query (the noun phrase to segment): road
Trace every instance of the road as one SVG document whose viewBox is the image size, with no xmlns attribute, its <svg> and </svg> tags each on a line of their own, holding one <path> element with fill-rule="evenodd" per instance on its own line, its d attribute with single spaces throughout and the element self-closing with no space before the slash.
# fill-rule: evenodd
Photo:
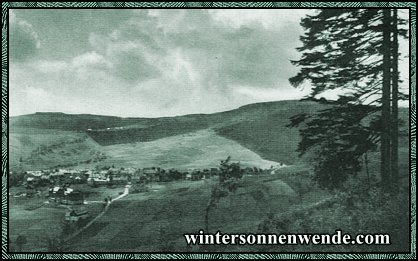
<svg viewBox="0 0 418 261">
<path fill-rule="evenodd" d="M 74 233 L 70 235 L 63 240 L 63 243 L 65 243 L 72 239 L 78 235 L 89 227 L 97 220 L 105 214 L 108 210 L 113 202 L 121 199 L 129 194 L 129 191 L 130 185 L 127 185 L 125 188 L 123 193 L 117 197 L 107 202 L 107 204 L 101 213 L 94 218 L 90 221 L 83 227 L 78 230 Z"/>
</svg>

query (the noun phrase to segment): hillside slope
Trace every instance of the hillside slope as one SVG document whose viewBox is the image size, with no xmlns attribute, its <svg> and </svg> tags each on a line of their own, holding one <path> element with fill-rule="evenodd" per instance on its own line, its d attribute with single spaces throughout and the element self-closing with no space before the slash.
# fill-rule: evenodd
<svg viewBox="0 0 418 261">
<path fill-rule="evenodd" d="M 102 151 L 102 147 L 83 132 L 46 129 L 29 128 L 15 130 L 9 134 L 9 154 L 10 160 L 9 165 L 11 170 L 34 170 L 48 168 L 57 168 L 71 166 L 88 163 L 96 163 L 102 161 L 106 156 Z"/>
<path fill-rule="evenodd" d="M 234 145 L 228 142 L 224 142 L 224 148 L 217 150 L 205 148 L 211 153 L 223 155 L 231 149 L 226 146 L 241 146 L 259 155 L 264 160 L 283 163 L 288 165 L 302 163 L 296 151 L 300 139 L 298 130 L 288 128 L 289 118 L 299 113 L 310 113 L 326 107 L 313 101 L 278 101 L 246 105 L 234 110 L 210 114 L 196 114 L 172 117 L 150 118 L 124 118 L 108 116 L 88 115 L 76 115 L 60 113 L 39 113 L 14 117 L 10 117 L 10 154 L 11 166 L 40 167 L 52 167 L 54 161 L 59 165 L 84 165 L 95 164 L 102 161 L 122 164 L 136 161 L 141 162 L 145 159 L 155 165 L 173 162 L 174 158 L 193 157 L 189 155 L 191 143 L 187 142 L 184 148 L 181 141 L 189 134 L 198 133 L 196 137 L 200 137 L 199 142 L 194 142 L 195 149 L 201 153 L 203 148 L 214 138 L 219 141 L 220 136 L 238 143 Z M 162 156 L 151 159 L 149 155 L 154 154 L 160 148 L 164 151 L 162 144 L 169 141 L 168 136 L 179 140 L 169 149 L 165 148 L 167 154 L 159 152 Z M 405 107 L 400 112 L 400 117 L 404 122 L 408 122 L 408 111 Z M 200 135 L 202 130 L 212 130 L 211 135 Z M 178 165 L 184 166 L 190 163 L 174 161 Z M 401 142 L 401 146 L 407 146 L 408 142 Z M 406 132 L 407 126 L 403 125 L 403 132 Z M 147 148 L 155 152 L 146 153 Z M 149 141 L 156 147 L 148 146 Z M 209 159 L 218 158 L 210 156 Z M 139 147 L 142 151 L 138 152 Z"/>
<path fill-rule="evenodd" d="M 220 136 L 211 130 L 200 130 L 198 131 L 159 139 L 154 141 L 146 142 L 139 142 L 127 144 L 121 144 L 106 146 L 108 158 L 102 162 L 111 165 L 116 165 L 123 161 L 127 166 L 140 167 L 149 167 L 158 166 L 164 168 L 169 168 L 173 167 L 182 170 L 186 170 L 189 168 L 208 168 L 218 166 L 220 161 L 225 159 L 230 155 L 233 161 L 240 161 L 242 166 L 255 166 L 268 169 L 271 165 L 275 166 L 279 163 L 262 159 L 259 155 L 235 142 L 234 141 Z"/>
</svg>

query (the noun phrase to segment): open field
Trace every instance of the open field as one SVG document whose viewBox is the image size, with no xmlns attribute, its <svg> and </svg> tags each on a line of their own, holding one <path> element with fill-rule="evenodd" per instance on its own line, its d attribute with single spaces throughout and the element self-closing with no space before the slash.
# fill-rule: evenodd
<svg viewBox="0 0 418 261">
<path fill-rule="evenodd" d="M 38 113 L 10 118 L 10 170 L 32 170 L 49 168 L 58 166 L 87 167 L 101 166 L 111 163 L 120 166 L 136 166 L 195 167 L 214 166 L 229 153 L 235 161 L 262 167 L 269 166 L 276 161 L 287 165 L 304 164 L 306 160 L 298 157 L 297 146 L 300 139 L 298 129 L 288 129 L 289 118 L 300 113 L 310 113 L 326 107 L 315 102 L 279 101 L 246 105 L 234 110 L 211 114 L 196 114 L 173 117 L 151 118 L 125 118 L 91 115 L 74 115 L 59 113 Z M 400 132 L 404 141 L 400 147 L 408 147 L 408 123 L 409 114 L 407 108 L 400 108 L 399 114 L 402 124 Z"/>
<path fill-rule="evenodd" d="M 50 207 L 45 204 L 46 198 L 44 197 L 39 198 L 35 197 L 29 199 L 25 197 L 19 198 L 15 198 L 11 195 L 15 195 L 18 191 L 17 189 L 11 189 L 9 199 L 9 242 L 11 251 L 19 251 L 15 243 L 16 238 L 20 235 L 26 237 L 27 243 L 22 247 L 22 251 L 35 251 L 39 250 L 43 251 L 46 247 L 48 238 L 54 238 L 60 234 L 64 216 L 67 209 L 63 207 Z"/>
<path fill-rule="evenodd" d="M 150 192 L 131 194 L 119 201 L 113 203 L 108 212 L 98 220 L 96 224 L 82 233 L 70 243 L 66 251 L 101 251 L 199 251 L 198 247 L 186 247 L 183 235 L 185 233 L 196 233 L 204 227 L 204 210 L 210 196 L 210 190 L 213 183 L 211 179 L 201 181 L 184 181 L 165 183 L 153 185 Z M 256 233 L 259 223 L 270 214 L 274 214 L 294 208 L 298 203 L 298 198 L 295 192 L 277 176 L 264 175 L 260 177 L 252 176 L 243 178 L 242 185 L 237 191 L 226 198 L 222 198 L 217 208 L 209 213 L 209 229 L 212 233 L 218 230 L 227 233 L 239 232 Z M 325 194 L 317 197 L 325 197 Z"/>
<path fill-rule="evenodd" d="M 68 165 L 79 165 L 88 162 L 92 163 L 99 162 L 104 153 L 100 152 L 101 147 L 83 132 L 56 130 L 57 129 L 16 128 L 10 134 L 10 168 L 13 170 L 31 170 L 60 167 Z"/>
<path fill-rule="evenodd" d="M 41 197 L 35 197 L 31 198 L 23 197 L 14 197 L 17 193 L 27 191 L 23 188 L 12 188 L 9 192 L 10 207 L 9 208 L 9 238 L 12 244 L 10 246 L 12 251 L 18 251 L 15 241 L 19 235 L 25 236 L 27 243 L 23 246 L 22 251 L 47 251 L 48 239 L 60 238 L 62 235 L 65 214 L 71 206 L 67 205 L 59 205 L 48 203 L 47 192 L 47 188 L 43 188 Z M 72 208 L 83 208 L 89 211 L 90 218 L 92 218 L 102 211 L 103 199 L 107 197 L 116 198 L 124 189 L 120 187 L 114 188 L 108 188 L 100 187 L 98 188 L 90 189 L 90 192 L 86 198 L 86 205 L 77 205 Z"/>
<path fill-rule="evenodd" d="M 12 170 L 32 170 L 63 166 L 93 167 L 97 165 L 103 165 L 103 160 L 122 166 L 126 164 L 163 165 L 168 167 L 209 165 L 218 164 L 220 158 L 225 158 L 228 153 L 237 160 L 258 166 L 270 166 L 270 161 L 283 163 L 290 165 L 299 162 L 295 151 L 299 137 L 297 130 L 287 129 L 288 118 L 297 113 L 318 110 L 318 104 L 310 102 L 281 101 L 248 105 L 229 111 L 211 114 L 196 114 L 173 117 L 151 118 L 124 118 L 89 115 L 74 115 L 59 113 L 39 113 L 10 118 L 10 163 Z M 149 155 L 143 149 L 151 149 Z M 201 153 L 202 158 L 195 155 Z M 168 145 L 161 145 L 166 141 Z M 160 147 L 163 151 L 157 151 Z M 154 159 L 150 155 L 156 155 Z"/>
<path fill-rule="evenodd" d="M 297 209 L 307 207 L 330 197 L 330 193 L 313 185 L 309 176 L 312 172 L 309 155 L 300 159 L 296 150 L 300 138 L 297 129 L 287 129 L 288 117 L 298 113 L 318 109 L 317 105 L 292 101 L 284 101 L 245 106 L 231 111 L 207 115 L 203 114 L 151 119 L 107 117 L 88 115 L 71 115 L 47 113 L 16 117 L 11 121 L 10 138 L 10 170 L 22 173 L 26 170 L 37 170 L 63 167 L 101 170 L 103 166 L 147 168 L 158 167 L 165 169 L 174 168 L 181 171 L 191 168 L 203 169 L 219 166 L 220 161 L 230 156 L 233 162 L 240 162 L 241 167 L 257 167 L 266 169 L 284 162 L 287 166 L 276 171 L 275 175 L 244 175 L 237 191 L 221 199 L 217 207 L 209 212 L 209 232 L 220 231 L 224 233 L 256 233 L 264 220 Z M 149 191 L 129 195 L 111 204 L 107 212 L 84 231 L 64 245 L 64 251 L 72 252 L 147 251 L 205 251 L 209 249 L 197 246 L 186 247 L 183 233 L 196 233 L 204 227 L 204 214 L 215 178 L 195 181 L 183 180 L 169 182 L 149 183 Z M 18 235 L 25 235 L 28 241 L 23 250 L 45 250 L 48 238 L 60 236 L 63 218 L 68 208 L 45 205 L 47 188 L 42 188 L 44 196 L 40 198 L 10 198 L 9 213 L 11 246 Z M 91 188 L 85 184 L 80 188 L 86 191 L 87 208 L 94 218 L 103 208 L 104 197 L 117 197 L 124 189 L 120 186 Z M 409 146 L 407 126 L 402 125 L 399 152 L 399 164 L 402 189 L 406 190 L 409 185 Z M 379 179 L 380 167 L 380 151 L 368 153 L 368 163 L 369 176 Z M 331 217 L 335 207 L 318 210 L 317 215 Z M 227 251 L 253 251 L 242 246 L 230 246 Z M 358 176 L 364 180 L 368 176 L 364 167 Z M 406 110 L 400 110 L 400 117 L 404 120 L 408 118 Z M 221 247 L 212 247 L 209 251 L 226 251 Z M 10 189 L 12 196 L 24 187 Z M 108 143 L 102 141 L 102 137 L 112 137 Z M 94 128 L 93 133 L 85 128 Z"/>
<path fill-rule="evenodd" d="M 226 159 L 229 155 L 235 161 L 239 161 L 243 167 L 252 166 L 263 168 L 270 168 L 271 165 L 276 165 L 279 163 L 262 159 L 259 155 L 231 140 L 217 135 L 213 130 L 201 130 L 196 132 L 169 137 L 147 142 L 141 142 L 126 144 L 111 145 L 106 147 L 109 158 L 102 163 L 112 165 L 119 165 L 122 161 L 126 166 L 141 167 L 149 167 L 158 166 L 164 168 L 173 168 L 186 170 L 189 168 L 205 168 L 216 167 L 220 161 Z"/>
</svg>

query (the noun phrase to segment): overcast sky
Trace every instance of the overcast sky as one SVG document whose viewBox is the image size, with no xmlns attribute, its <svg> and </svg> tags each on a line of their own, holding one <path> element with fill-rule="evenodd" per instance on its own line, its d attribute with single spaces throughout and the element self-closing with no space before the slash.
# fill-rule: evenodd
<svg viewBox="0 0 418 261">
<path fill-rule="evenodd" d="M 303 32 L 298 22 L 309 10 L 276 9 L 176 10 L 159 9 L 145 10 L 117 9 L 113 10 L 87 9 L 80 10 L 68 9 L 10 9 L 10 80 L 9 95 L 11 116 L 46 111 L 138 117 L 168 116 L 195 113 L 209 113 L 233 109 L 245 104 L 275 100 L 298 99 L 307 94 L 307 89 L 302 90 L 291 87 L 287 79 L 296 74 L 298 69 L 289 62 L 300 57 L 295 48 L 302 45 L 298 38 Z"/>
</svg>

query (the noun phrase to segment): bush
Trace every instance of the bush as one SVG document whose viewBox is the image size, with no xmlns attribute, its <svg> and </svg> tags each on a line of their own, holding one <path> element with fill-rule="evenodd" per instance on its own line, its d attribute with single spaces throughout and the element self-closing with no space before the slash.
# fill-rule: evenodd
<svg viewBox="0 0 418 261">
<path fill-rule="evenodd" d="M 335 194 L 335 199 L 332 204 L 324 205 L 321 207 L 304 211 L 295 212 L 285 216 L 274 217 L 270 217 L 260 224 L 260 230 L 272 233 L 328 233 L 333 234 L 338 229 L 353 236 L 360 234 L 390 234 L 391 245 L 380 246 L 354 245 L 337 247 L 325 246 L 320 250 L 329 249 L 336 252 L 339 249 L 343 251 L 365 251 L 369 250 L 378 251 L 407 251 L 409 246 L 409 196 L 407 191 L 400 191 L 398 195 L 393 195 L 384 192 L 379 187 L 373 186 L 369 187 L 368 183 L 357 179 L 350 179 L 344 183 L 343 188 Z M 297 250 L 294 246 L 288 250 Z"/>
<path fill-rule="evenodd" d="M 17 172 L 10 175 L 9 173 L 9 185 L 10 187 L 14 187 L 22 185 L 22 182 L 23 184 L 25 174 L 22 172 Z"/>
</svg>

